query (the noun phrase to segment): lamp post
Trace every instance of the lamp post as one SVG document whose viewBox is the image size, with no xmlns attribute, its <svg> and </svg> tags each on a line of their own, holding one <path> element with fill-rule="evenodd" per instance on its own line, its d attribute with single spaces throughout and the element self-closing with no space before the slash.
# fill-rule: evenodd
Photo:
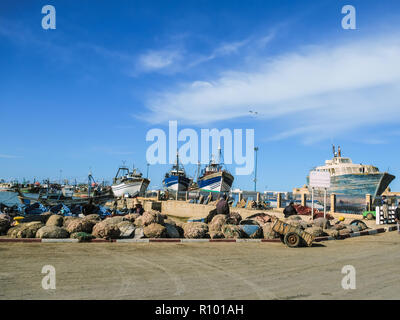
<svg viewBox="0 0 400 320">
<path fill-rule="evenodd" d="M 254 148 L 255 154 L 255 168 L 254 183 L 254 189 L 255 193 L 257 190 L 257 186 L 256 188 L 257 184 L 257 157 L 258 147 L 256 147 Z"/>
</svg>

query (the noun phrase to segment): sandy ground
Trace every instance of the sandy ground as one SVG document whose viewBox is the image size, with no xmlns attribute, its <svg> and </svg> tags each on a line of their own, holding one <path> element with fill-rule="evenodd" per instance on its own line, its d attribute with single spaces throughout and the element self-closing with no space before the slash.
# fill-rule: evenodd
<svg viewBox="0 0 400 320">
<path fill-rule="evenodd" d="M 0 299 L 400 299 L 400 236 L 396 231 L 377 235 L 317 243 L 313 247 L 290 249 L 279 243 L 189 243 L 185 244 L 149 243 L 124 244 L 120 243 L 74 243 L 70 244 L 12 243 L 0 243 Z M 56 290 L 44 290 L 41 285 L 44 276 L 41 272 L 43 265 L 53 265 L 56 270 Z M 353 265 L 356 270 L 356 290 L 344 290 L 341 285 L 344 275 L 341 271 L 344 265 Z"/>
</svg>

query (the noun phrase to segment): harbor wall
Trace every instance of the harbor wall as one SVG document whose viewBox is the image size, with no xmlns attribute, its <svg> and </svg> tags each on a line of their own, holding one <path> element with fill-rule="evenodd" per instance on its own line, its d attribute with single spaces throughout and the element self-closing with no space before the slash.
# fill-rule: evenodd
<svg viewBox="0 0 400 320">
<path fill-rule="evenodd" d="M 145 211 L 154 210 L 160 211 L 161 213 L 182 218 L 205 218 L 211 210 L 215 209 L 215 205 L 211 205 L 195 204 L 184 201 L 171 200 L 163 201 L 159 201 L 155 198 L 139 198 Z M 230 212 L 238 212 L 244 219 L 258 212 L 263 212 L 274 215 L 279 217 L 283 217 L 283 208 L 275 208 L 272 210 L 260 210 L 241 208 L 234 208 L 230 207 Z M 359 214 L 355 214 L 335 212 L 328 212 L 329 214 L 336 218 L 343 216 L 347 219 L 362 219 Z M 128 208 L 132 208 L 134 199 L 128 199 L 125 200 Z M 118 209 L 122 209 L 124 205 L 123 200 L 118 200 Z M 113 202 L 109 201 L 105 206 L 113 207 Z"/>
</svg>

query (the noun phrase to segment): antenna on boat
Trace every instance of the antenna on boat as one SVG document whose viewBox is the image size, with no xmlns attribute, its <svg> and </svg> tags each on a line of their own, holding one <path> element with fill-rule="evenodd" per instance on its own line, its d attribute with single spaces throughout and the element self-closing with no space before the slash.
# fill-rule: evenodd
<svg viewBox="0 0 400 320">
<path fill-rule="evenodd" d="M 338 147 L 338 154 L 340 158 L 341 156 L 341 149 L 339 145 Z"/>
<path fill-rule="evenodd" d="M 335 146 L 336 145 L 332 144 L 333 151 L 333 155 L 335 158 L 336 155 Z"/>
</svg>

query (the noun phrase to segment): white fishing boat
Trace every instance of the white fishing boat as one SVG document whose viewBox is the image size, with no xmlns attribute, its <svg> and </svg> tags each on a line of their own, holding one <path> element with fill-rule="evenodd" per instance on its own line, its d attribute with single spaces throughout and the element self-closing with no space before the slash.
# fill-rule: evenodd
<svg viewBox="0 0 400 320">
<path fill-rule="evenodd" d="M 130 196 L 143 195 L 147 189 L 150 182 L 150 180 L 146 178 L 143 178 L 141 173 L 137 169 L 133 168 L 133 171 L 130 171 L 128 167 L 122 166 L 118 170 L 116 175 L 113 181 L 112 187 L 112 191 L 115 197 L 122 197 L 126 195 Z"/>
<path fill-rule="evenodd" d="M 64 197 L 72 198 L 75 192 L 75 190 L 74 186 L 68 185 L 64 185 L 61 190 L 62 190 L 62 193 Z"/>
<path fill-rule="evenodd" d="M 199 178 L 198 179 L 197 183 L 200 190 L 210 192 L 229 192 L 233 183 L 234 179 L 231 173 L 224 169 L 221 160 L 221 148 L 219 148 L 219 157 L 218 161 L 212 158 L 207 166 L 203 169 Z"/>
</svg>

